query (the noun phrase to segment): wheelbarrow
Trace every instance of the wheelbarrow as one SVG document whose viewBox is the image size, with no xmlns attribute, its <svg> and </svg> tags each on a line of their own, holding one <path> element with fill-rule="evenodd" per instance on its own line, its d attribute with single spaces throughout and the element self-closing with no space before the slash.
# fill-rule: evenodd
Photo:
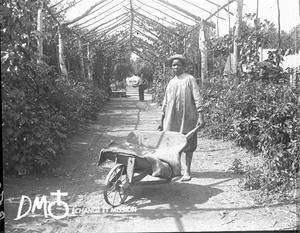
<svg viewBox="0 0 300 233">
<path fill-rule="evenodd" d="M 107 160 L 113 161 L 115 164 L 107 174 L 103 193 L 106 203 L 114 207 L 118 206 L 125 202 L 130 192 L 131 186 L 165 184 L 171 182 L 173 178 L 181 175 L 181 161 L 180 163 L 181 154 L 187 144 L 189 139 L 201 128 L 198 126 L 185 135 L 177 132 L 167 131 L 134 131 L 129 133 L 125 141 L 121 144 L 112 141 L 108 146 L 100 151 L 98 165 L 99 166 Z M 148 179 L 144 178 L 148 175 Z"/>
</svg>

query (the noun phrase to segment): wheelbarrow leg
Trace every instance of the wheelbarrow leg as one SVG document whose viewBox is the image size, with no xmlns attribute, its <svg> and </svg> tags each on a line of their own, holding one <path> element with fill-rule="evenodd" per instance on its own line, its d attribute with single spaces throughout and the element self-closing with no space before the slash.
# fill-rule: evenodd
<svg viewBox="0 0 300 233">
<path fill-rule="evenodd" d="M 135 158 L 133 157 L 129 157 L 127 163 L 127 167 L 126 171 L 129 183 L 131 184 L 134 176 L 135 160 Z"/>
</svg>

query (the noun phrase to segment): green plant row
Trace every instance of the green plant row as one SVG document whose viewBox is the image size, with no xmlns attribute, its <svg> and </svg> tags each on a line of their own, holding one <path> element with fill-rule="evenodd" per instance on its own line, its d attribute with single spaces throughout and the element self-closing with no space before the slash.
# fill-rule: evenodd
<svg viewBox="0 0 300 233">
<path fill-rule="evenodd" d="M 264 163 L 254 171 L 250 169 L 247 178 L 244 183 L 244 187 L 250 189 L 260 189 L 270 193 L 289 191 L 297 187 L 296 181 L 297 173 L 299 169 L 300 155 L 300 88 L 292 88 L 288 80 L 288 75 L 277 67 L 270 68 L 266 63 L 261 63 L 256 66 L 255 72 L 247 74 L 238 85 L 230 82 L 219 79 L 205 85 L 204 92 L 205 106 L 208 124 L 207 132 L 210 137 L 232 139 L 240 146 L 245 147 L 250 150 L 263 157 Z"/>
<path fill-rule="evenodd" d="M 7 174 L 15 174 L 19 175 L 28 174 L 33 171 L 47 173 L 53 161 L 61 156 L 67 144 L 70 135 L 77 132 L 90 120 L 95 118 L 96 114 L 103 106 L 107 98 L 107 94 L 102 90 L 83 83 L 77 83 L 58 81 L 58 77 L 47 65 L 43 64 L 24 63 L 18 67 L 18 71 L 4 74 L 1 81 L 2 87 L 2 141 L 4 164 L 4 172 Z"/>
</svg>

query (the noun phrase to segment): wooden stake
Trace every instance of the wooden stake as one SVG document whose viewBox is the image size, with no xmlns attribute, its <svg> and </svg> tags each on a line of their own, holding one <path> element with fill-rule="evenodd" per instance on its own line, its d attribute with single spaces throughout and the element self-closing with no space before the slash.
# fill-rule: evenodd
<svg viewBox="0 0 300 233">
<path fill-rule="evenodd" d="M 206 35 L 207 28 L 205 24 L 201 23 L 200 25 L 199 36 L 199 47 L 201 55 L 201 75 L 202 85 L 206 82 L 207 78 L 208 68 L 207 64 L 208 56 L 207 46 Z"/>
<path fill-rule="evenodd" d="M 59 44 L 58 42 L 59 50 L 59 63 L 62 77 L 64 80 L 68 80 L 68 74 L 65 62 L 64 52 L 63 41 L 61 29 L 61 26 L 58 26 L 58 40 Z"/>
<path fill-rule="evenodd" d="M 87 65 L 88 73 L 88 81 L 92 81 L 92 65 L 91 56 L 91 52 L 90 43 L 88 43 L 87 46 L 87 52 L 88 66 Z"/>
<path fill-rule="evenodd" d="M 83 47 L 82 42 L 80 38 L 78 38 L 79 47 L 80 53 L 80 57 L 81 71 L 81 75 L 83 80 L 85 80 L 85 71 L 84 60 Z"/>
<path fill-rule="evenodd" d="M 238 75 L 239 71 L 238 66 L 239 68 L 239 54 L 238 41 L 240 37 L 241 31 L 242 16 L 243 4 L 243 0 L 238 0 L 237 3 L 237 10 L 236 25 L 234 38 L 234 42 L 233 61 L 233 74 L 235 78 L 237 83 L 239 83 L 239 77 Z"/>
<path fill-rule="evenodd" d="M 38 37 L 37 43 L 38 51 L 38 56 L 37 63 L 41 63 L 42 62 L 43 52 L 43 8 L 44 2 L 45 1 L 41 0 L 39 2 L 40 5 L 38 10 L 37 19 L 37 31 L 39 32 Z"/>
<path fill-rule="evenodd" d="M 280 17 L 280 7 L 279 0 L 277 0 L 277 4 L 278 16 L 278 49 L 282 48 L 281 47 L 281 32 Z M 278 67 L 279 63 L 279 61 L 277 64 Z"/>
</svg>

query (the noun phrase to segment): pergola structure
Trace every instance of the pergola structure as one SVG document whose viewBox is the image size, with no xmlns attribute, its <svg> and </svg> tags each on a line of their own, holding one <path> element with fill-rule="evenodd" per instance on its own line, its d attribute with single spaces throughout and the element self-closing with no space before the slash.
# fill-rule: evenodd
<svg viewBox="0 0 300 233">
<path fill-rule="evenodd" d="M 93 1 L 93 4 L 86 8 L 83 13 L 71 20 L 66 22 L 60 22 L 57 16 L 62 12 L 66 12 L 72 5 L 70 5 L 65 8 L 63 6 L 64 0 L 57 0 L 50 5 L 45 4 L 44 0 L 40 0 L 40 9 L 38 15 L 38 30 L 42 32 L 42 21 L 44 8 L 58 24 L 59 46 L 59 62 L 62 74 L 67 77 L 67 70 L 65 64 L 63 52 L 63 37 L 61 33 L 61 28 L 66 28 L 75 33 L 79 30 L 85 30 L 85 34 L 79 36 L 80 44 L 84 43 L 88 43 L 90 48 L 95 41 L 101 40 L 101 43 L 106 43 L 105 38 L 110 35 L 118 35 L 119 39 L 114 44 L 124 44 L 130 47 L 131 51 L 140 57 L 151 62 L 154 58 L 149 54 L 144 54 L 144 47 L 150 53 L 152 46 L 150 41 L 157 40 L 164 41 L 161 37 L 145 27 L 141 27 L 139 21 L 148 20 L 166 30 L 166 33 L 171 33 L 169 28 L 177 24 L 183 24 L 191 28 L 189 32 L 184 34 L 176 33 L 176 37 L 180 38 L 182 41 L 187 37 L 189 33 L 195 30 L 200 30 L 199 35 L 199 48 L 201 52 L 201 77 L 205 80 L 207 73 L 207 53 L 205 39 L 206 41 L 206 28 L 210 27 L 218 30 L 218 24 L 219 20 L 226 20 L 218 14 L 223 11 L 230 16 L 236 15 L 237 19 L 236 24 L 236 36 L 239 36 L 239 21 L 241 23 L 243 0 L 222 0 L 222 5 L 215 2 L 218 0 L 203 0 L 199 1 L 185 0 L 180 0 L 185 4 L 195 8 L 199 14 L 192 13 L 170 1 L 164 0 L 103 0 Z M 229 5 L 237 1 L 237 13 L 233 14 L 229 9 Z M 73 6 L 90 2 L 90 0 L 78 0 L 73 3 Z M 38 44 L 41 57 L 42 55 L 42 39 L 41 37 Z M 53 9 L 58 7 L 63 8 L 54 13 Z M 202 2 L 206 2 L 210 7 L 204 7 Z M 237 58 L 237 46 L 234 52 L 236 60 Z M 217 19 L 217 24 L 210 20 Z M 211 11 L 212 7 L 217 10 Z"/>
</svg>

